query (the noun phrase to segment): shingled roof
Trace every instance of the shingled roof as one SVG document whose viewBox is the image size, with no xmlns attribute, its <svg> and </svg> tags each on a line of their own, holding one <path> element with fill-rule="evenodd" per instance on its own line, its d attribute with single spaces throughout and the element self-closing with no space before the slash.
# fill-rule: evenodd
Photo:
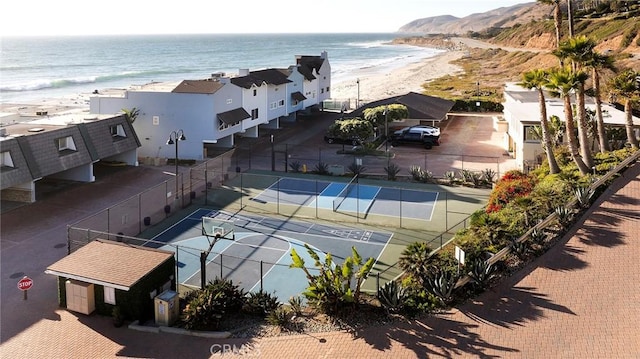
<svg viewBox="0 0 640 359">
<path fill-rule="evenodd" d="M 179 83 L 172 91 L 174 93 L 191 93 L 210 94 L 214 93 L 225 85 L 217 81 L 209 80 L 185 80 Z"/>
<path fill-rule="evenodd" d="M 307 56 L 303 55 L 297 57 L 297 63 L 299 66 L 299 72 L 304 76 L 306 80 L 310 81 L 316 78 L 313 74 L 314 72 L 318 73 L 324 62 L 324 58 L 317 56 Z"/>
<path fill-rule="evenodd" d="M 260 86 L 264 83 L 272 85 L 280 85 L 292 82 L 288 77 L 284 70 L 272 68 L 268 69 L 253 71 L 248 74 L 249 75 L 235 77 L 231 79 L 231 82 L 236 85 L 247 89 L 251 88 L 253 85 Z"/>
<path fill-rule="evenodd" d="M 63 277 L 115 288 L 127 291 L 141 279 L 174 256 L 172 252 L 130 245 L 122 243 L 98 239 L 91 242 L 46 268 L 45 273 Z"/>
</svg>

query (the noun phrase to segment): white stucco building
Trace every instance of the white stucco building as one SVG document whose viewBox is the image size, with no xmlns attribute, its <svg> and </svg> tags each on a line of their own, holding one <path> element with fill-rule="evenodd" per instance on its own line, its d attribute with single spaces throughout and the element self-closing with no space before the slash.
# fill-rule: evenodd
<svg viewBox="0 0 640 359">
<path fill-rule="evenodd" d="M 123 109 L 139 109 L 139 114 L 133 125 L 141 143 L 138 153 L 138 157 L 175 158 L 175 146 L 166 144 L 172 131 L 182 130 L 187 140 L 179 142 L 179 159 L 205 159 L 216 148 L 231 148 L 234 144 L 234 136 L 240 134 L 245 137 L 258 137 L 260 128 L 279 128 L 281 121 L 294 120 L 299 112 L 320 106 L 322 102 L 330 97 L 331 69 L 327 53 L 323 52 L 320 56 L 296 56 L 296 64 L 282 69 L 273 68 L 253 71 L 241 69 L 237 75 L 231 76 L 218 72 L 205 79 L 185 80 L 167 83 L 152 83 L 121 90 L 112 90 L 92 96 L 90 100 L 90 112 L 94 114 L 110 114 L 121 113 Z"/>
<path fill-rule="evenodd" d="M 516 164 L 522 171 L 541 163 L 545 155 L 540 141 L 534 137 L 533 127 L 540 125 L 540 115 L 538 95 L 537 90 L 528 90 L 510 82 L 505 88 L 504 95 L 504 119 L 508 127 L 505 140 L 505 149 L 512 153 L 516 160 Z M 603 118 L 605 126 L 620 127 L 625 127 L 625 113 L 608 103 L 602 103 Z M 564 111 L 563 100 L 546 93 L 545 99 L 548 118 L 555 116 L 564 121 Z M 595 111 L 595 103 L 593 98 L 585 97 L 586 107 L 590 110 Z M 634 126 L 640 126 L 640 118 L 633 116 Z M 497 120 L 496 124 L 505 123 Z M 571 104 L 576 104 L 574 98 Z M 639 131 L 636 127 L 636 136 Z"/>
</svg>

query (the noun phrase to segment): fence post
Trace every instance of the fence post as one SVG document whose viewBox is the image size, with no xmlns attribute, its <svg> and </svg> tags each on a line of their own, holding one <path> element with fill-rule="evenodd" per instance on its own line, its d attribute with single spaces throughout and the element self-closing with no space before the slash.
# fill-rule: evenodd
<svg viewBox="0 0 640 359">
<path fill-rule="evenodd" d="M 206 279 L 206 265 L 207 253 L 203 250 L 200 255 L 201 275 L 201 289 L 205 289 Z"/>
<path fill-rule="evenodd" d="M 222 253 L 219 254 L 220 260 L 220 278 L 222 281 L 223 277 L 223 257 Z"/>
<path fill-rule="evenodd" d="M 377 272 L 376 277 L 376 298 L 379 298 L 379 295 L 378 295 L 380 287 L 380 272 Z"/>
<path fill-rule="evenodd" d="M 260 290 L 262 293 L 263 289 L 263 262 L 261 259 L 260 264 Z"/>
</svg>

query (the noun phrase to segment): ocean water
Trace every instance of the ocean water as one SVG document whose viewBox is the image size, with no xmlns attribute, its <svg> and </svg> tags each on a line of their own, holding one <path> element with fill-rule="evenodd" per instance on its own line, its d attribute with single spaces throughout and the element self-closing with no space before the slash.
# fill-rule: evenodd
<svg viewBox="0 0 640 359">
<path fill-rule="evenodd" d="M 237 73 L 239 69 L 285 68 L 295 63 L 295 55 L 319 55 L 323 51 L 327 51 L 332 68 L 332 84 L 353 80 L 365 71 L 388 71 L 435 55 L 439 50 L 405 45 L 389 45 L 389 41 L 406 35 L 395 33 L 352 34 L 213 34 L 191 35 L 163 35 L 40 37 L 6 37 L 1 39 L 0 66 L 0 103 L 34 102 L 43 99 L 59 98 L 110 88 L 123 88 L 155 81 L 174 81 L 205 78 L 216 72 Z"/>
</svg>

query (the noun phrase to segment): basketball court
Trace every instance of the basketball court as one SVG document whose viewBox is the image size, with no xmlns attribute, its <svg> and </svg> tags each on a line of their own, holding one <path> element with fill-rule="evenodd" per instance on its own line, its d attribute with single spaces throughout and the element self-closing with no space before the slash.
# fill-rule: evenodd
<svg viewBox="0 0 640 359">
<path fill-rule="evenodd" d="M 356 247 L 357 251 L 364 260 L 371 257 L 377 259 L 391 239 L 394 234 L 387 232 L 371 231 L 340 225 L 328 225 L 291 220 L 285 220 L 247 214 L 239 215 L 217 210 L 199 209 L 155 237 L 145 245 L 176 252 L 178 283 L 189 288 L 200 288 L 203 277 L 208 282 L 220 277 L 229 279 L 246 291 L 255 292 L 261 289 L 276 295 L 281 302 L 285 302 L 292 296 L 299 296 L 306 288 L 308 281 L 301 269 L 289 268 L 291 261 L 290 253 L 293 248 L 304 260 L 307 268 L 315 270 L 314 262 L 308 254 L 304 244 L 310 245 L 323 261 L 327 253 L 331 253 L 336 263 L 342 263 L 346 257 L 352 254 L 352 247 Z"/>
</svg>

